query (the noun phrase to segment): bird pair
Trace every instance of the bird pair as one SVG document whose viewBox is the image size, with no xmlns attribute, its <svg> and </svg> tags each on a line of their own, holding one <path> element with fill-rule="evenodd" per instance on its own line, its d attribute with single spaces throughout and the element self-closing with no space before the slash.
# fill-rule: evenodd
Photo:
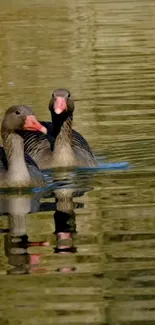
<svg viewBox="0 0 155 325">
<path fill-rule="evenodd" d="M 40 169 L 60 167 L 96 166 L 97 162 L 86 140 L 76 131 L 72 129 L 72 125 L 74 106 L 74 102 L 72 99 L 69 91 L 65 89 L 58 89 L 53 92 L 49 105 L 49 109 L 51 113 L 52 122 L 38 122 L 30 108 L 26 106 L 12 106 L 6 111 L 1 128 L 1 134 L 3 142 L 3 147 L 0 147 L 0 187 L 31 187 L 44 185 L 44 179 Z"/>
</svg>

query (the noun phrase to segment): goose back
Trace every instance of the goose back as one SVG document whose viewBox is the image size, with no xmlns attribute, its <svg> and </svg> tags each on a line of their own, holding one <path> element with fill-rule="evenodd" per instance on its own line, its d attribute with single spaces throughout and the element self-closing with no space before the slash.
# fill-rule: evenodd
<svg viewBox="0 0 155 325">
<path fill-rule="evenodd" d="M 22 130 L 19 131 L 20 135 L 23 137 L 24 141 L 24 148 L 25 152 L 31 156 L 35 161 L 38 164 L 39 168 L 44 169 L 48 168 L 57 167 L 57 162 L 54 166 L 52 160 L 52 153 L 54 149 L 54 145 L 56 140 L 56 138 L 54 135 L 52 122 L 40 121 L 41 124 L 46 127 L 48 131 L 47 135 L 42 134 L 44 133 L 38 132 L 34 132 Z M 84 164 L 85 166 L 85 159 L 89 160 L 89 165 L 91 166 L 95 166 L 96 164 L 96 160 L 92 151 L 88 143 L 84 137 L 78 132 L 76 130 L 72 129 L 72 148 L 74 152 L 78 155 L 80 160 L 82 161 L 82 165 Z"/>
</svg>

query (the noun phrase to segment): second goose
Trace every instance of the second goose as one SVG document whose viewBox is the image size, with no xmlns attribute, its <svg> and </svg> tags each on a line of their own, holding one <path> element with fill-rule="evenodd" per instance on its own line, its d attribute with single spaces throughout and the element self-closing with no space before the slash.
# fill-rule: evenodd
<svg viewBox="0 0 155 325">
<path fill-rule="evenodd" d="M 29 132 L 24 132 L 26 131 L 20 133 L 24 139 L 25 150 L 36 162 L 41 169 L 46 169 L 56 167 L 74 167 L 79 166 L 83 167 L 87 166 L 92 167 L 97 165 L 97 162 L 91 149 L 84 137 L 79 133 L 72 129 L 72 125 L 74 108 L 74 102 L 69 91 L 65 89 L 56 89 L 53 93 L 49 105 L 49 109 L 51 114 L 52 122 L 41 122 L 47 129 L 47 136 L 44 135 L 39 132 L 35 133 Z"/>
</svg>

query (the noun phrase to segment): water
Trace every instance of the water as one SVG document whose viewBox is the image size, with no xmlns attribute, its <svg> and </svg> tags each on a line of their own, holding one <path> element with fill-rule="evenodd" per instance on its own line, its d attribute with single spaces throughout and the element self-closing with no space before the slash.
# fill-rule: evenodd
<svg viewBox="0 0 155 325">
<path fill-rule="evenodd" d="M 153 0 L 117 1 L 67 0 L 63 1 L 47 0 L 16 0 L 11 3 L 7 0 L 2 0 L 0 15 L 0 121 L 5 110 L 12 104 L 24 104 L 32 106 L 39 120 L 49 120 L 48 104 L 52 91 L 58 87 L 67 87 L 71 92 L 75 100 L 74 128 L 86 137 L 101 164 L 97 170 L 77 169 L 64 174 L 46 171 L 49 188 L 43 191 L 35 191 L 31 193 L 0 193 L 0 325 L 25 325 L 59 324 L 136 325 L 153 325 L 155 321 L 155 251 L 155 118 L 154 94 L 155 74 L 155 4 Z"/>
</svg>

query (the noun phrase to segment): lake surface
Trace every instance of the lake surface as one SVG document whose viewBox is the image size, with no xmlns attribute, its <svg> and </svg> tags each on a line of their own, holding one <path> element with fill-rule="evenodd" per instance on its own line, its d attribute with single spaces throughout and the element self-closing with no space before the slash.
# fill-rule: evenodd
<svg viewBox="0 0 155 325">
<path fill-rule="evenodd" d="M 73 95 L 76 105 L 74 117 L 74 128 L 85 136 L 101 164 L 101 168 L 97 170 L 76 170 L 55 174 L 54 170 L 46 173 L 49 185 L 49 190 L 30 193 L 0 193 L 0 325 L 79 324 L 112 325 L 154 325 L 155 319 L 155 93 L 155 0 L 116 1 L 96 0 L 58 0 L 13 0 L 2 0 L 0 14 L 0 122 L 6 109 L 13 104 L 25 104 L 31 106 L 39 120 L 49 120 L 48 104 L 53 90 L 58 87 L 68 88 Z M 125 169 L 121 163 L 129 162 Z"/>
</svg>

